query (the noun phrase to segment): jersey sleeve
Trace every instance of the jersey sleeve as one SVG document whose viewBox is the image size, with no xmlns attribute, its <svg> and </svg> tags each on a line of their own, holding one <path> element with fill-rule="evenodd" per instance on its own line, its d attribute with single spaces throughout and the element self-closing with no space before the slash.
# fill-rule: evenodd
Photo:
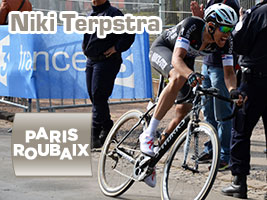
<svg viewBox="0 0 267 200">
<path fill-rule="evenodd" d="M 190 43 L 195 42 L 200 42 L 201 44 L 202 30 L 198 28 L 204 26 L 205 22 L 200 18 L 196 17 L 189 17 L 182 21 L 182 22 L 177 30 L 178 32 L 178 36 L 175 43 L 175 48 L 178 47 L 183 48 L 188 51 L 189 47 L 190 47 Z"/>
<path fill-rule="evenodd" d="M 178 47 L 183 48 L 187 51 L 188 51 L 190 43 L 188 39 L 181 37 L 177 37 L 175 45 L 175 48 L 180 48 Z"/>
</svg>

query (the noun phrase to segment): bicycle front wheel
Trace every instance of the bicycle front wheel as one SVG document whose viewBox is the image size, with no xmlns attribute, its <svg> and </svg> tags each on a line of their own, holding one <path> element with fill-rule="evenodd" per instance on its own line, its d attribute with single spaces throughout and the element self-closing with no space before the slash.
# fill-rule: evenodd
<svg viewBox="0 0 267 200">
<path fill-rule="evenodd" d="M 164 168 L 162 182 L 161 193 L 162 199 L 172 199 L 186 200 L 190 199 L 201 200 L 205 199 L 213 185 L 214 181 L 216 177 L 219 160 L 220 147 L 216 131 L 211 125 L 205 122 L 200 122 L 199 127 L 194 129 L 189 147 L 188 156 L 186 161 L 186 165 L 184 165 L 184 152 L 186 140 L 187 133 L 187 129 L 178 137 L 169 154 L 166 162 Z M 197 163 L 197 159 L 199 154 L 204 150 L 204 143 L 211 140 L 212 150 L 213 148 L 212 158 L 209 164 L 201 164 Z"/>
<path fill-rule="evenodd" d="M 143 131 L 146 122 L 144 121 L 138 125 L 137 125 L 139 121 L 142 114 L 139 110 L 131 110 L 126 113 L 115 123 L 110 132 L 103 146 L 99 161 L 98 172 L 98 180 L 101 190 L 105 195 L 110 196 L 116 196 L 120 195 L 126 191 L 134 182 L 132 178 L 133 173 L 134 161 L 140 154 L 139 136 Z M 132 130 L 131 134 L 127 135 L 131 129 Z"/>
</svg>

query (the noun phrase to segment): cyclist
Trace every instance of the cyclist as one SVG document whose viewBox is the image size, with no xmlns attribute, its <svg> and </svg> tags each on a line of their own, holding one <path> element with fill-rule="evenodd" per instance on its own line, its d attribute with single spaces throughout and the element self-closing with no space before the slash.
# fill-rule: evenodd
<svg viewBox="0 0 267 200">
<path fill-rule="evenodd" d="M 236 91 L 236 79 L 233 67 L 233 58 L 232 54 L 233 48 L 233 43 L 231 33 L 238 19 L 234 10 L 230 7 L 224 4 L 219 3 L 211 6 L 205 10 L 204 20 L 198 17 L 188 17 L 175 26 L 165 31 L 153 42 L 150 53 L 150 60 L 153 67 L 166 77 L 169 77 L 169 82 L 160 95 L 159 100 L 152 118 L 148 127 L 139 137 L 140 143 L 140 148 L 143 153 L 154 157 L 154 137 L 156 129 L 160 121 L 172 106 L 177 96 L 182 97 L 188 92 L 189 86 L 185 84 L 187 80 L 190 86 L 194 87 L 197 83 L 201 83 L 203 76 L 200 74 L 193 71 L 195 57 L 200 56 L 204 56 L 219 50 L 221 52 L 223 65 L 225 69 L 225 81 L 229 91 Z M 156 186 L 155 169 L 154 172 L 144 180 L 149 186 L 154 187 Z M 184 117 L 190 109 L 191 105 L 185 104 L 181 104 L 180 107 L 181 112 L 177 119 Z M 240 94 L 239 98 L 239 102 L 242 103 L 242 98 Z"/>
</svg>

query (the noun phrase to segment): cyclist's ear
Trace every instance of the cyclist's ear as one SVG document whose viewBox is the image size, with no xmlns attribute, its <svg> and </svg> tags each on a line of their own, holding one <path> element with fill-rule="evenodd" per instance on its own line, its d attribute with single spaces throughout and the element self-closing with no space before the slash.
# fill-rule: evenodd
<svg viewBox="0 0 267 200">
<path fill-rule="evenodd" d="M 215 29 L 215 24 L 212 22 L 208 22 L 208 30 L 210 34 L 213 34 L 214 33 L 216 28 Z"/>
</svg>

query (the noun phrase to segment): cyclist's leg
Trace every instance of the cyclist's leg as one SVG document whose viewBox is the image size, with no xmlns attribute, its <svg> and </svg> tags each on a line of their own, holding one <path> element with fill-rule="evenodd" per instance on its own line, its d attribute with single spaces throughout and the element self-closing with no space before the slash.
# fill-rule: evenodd
<svg viewBox="0 0 267 200">
<path fill-rule="evenodd" d="M 153 116 L 157 119 L 160 120 L 164 117 L 167 112 L 173 105 L 178 93 L 182 87 L 185 83 L 186 82 L 186 78 L 182 77 L 175 69 L 171 69 L 171 70 L 169 73 L 169 82 L 165 88 L 163 90 L 161 94 Z"/>
<path fill-rule="evenodd" d="M 204 117 L 204 120 L 211 124 L 217 131 L 217 125 L 218 125 L 215 119 L 214 112 L 214 105 L 213 98 L 209 98 L 208 101 L 205 96 L 203 96 L 202 99 L 203 102 L 207 101 L 202 108 L 203 113 Z M 211 79 L 209 69 L 207 65 L 203 64 L 202 67 L 202 72 L 201 72 L 204 77 L 204 79 L 202 82 L 203 89 L 204 88 L 209 88 L 212 86 L 211 83 Z M 212 151 L 211 145 L 210 141 L 209 141 L 205 143 L 205 147 L 204 152 L 208 154 Z"/>
<path fill-rule="evenodd" d="M 148 128 L 149 128 L 151 123 L 153 123 L 153 118 L 157 120 L 161 120 L 167 112 L 172 106 L 173 105 L 178 93 L 181 88 L 181 84 L 183 86 L 185 82 L 182 77 L 178 75 L 176 71 L 173 68 L 170 73 L 170 80 L 168 84 L 164 89 L 160 95 L 158 103 L 155 109 L 155 113 L 154 113 L 151 121 Z M 149 152 L 150 156 L 154 154 L 153 148 L 153 144 L 154 136 L 151 140 L 151 132 L 149 138 L 148 134 L 150 133 L 146 133 L 147 130 L 141 134 L 140 137 L 140 147 L 141 151 L 146 153 Z M 155 168 L 153 172 L 151 175 L 144 179 L 145 183 L 152 187 L 155 187 L 156 181 Z M 156 130 L 157 126 L 154 126 L 154 131 Z M 146 151 L 150 149 L 150 151 Z"/>
<path fill-rule="evenodd" d="M 151 66 L 157 71 L 165 77 L 167 78 L 170 70 L 172 69 L 171 62 L 172 57 L 172 53 L 171 49 L 170 49 L 164 45 L 164 41 L 159 36 L 153 43 L 151 47 L 150 54 L 150 58 Z M 160 120 L 161 119 L 155 118 L 154 115 L 150 121 L 149 125 L 145 131 L 140 135 L 140 148 L 142 152 L 153 156 L 154 154 L 153 150 L 154 146 L 153 145 L 155 132 Z M 161 94 L 162 96 L 162 91 Z"/>
<path fill-rule="evenodd" d="M 172 55 L 173 51 L 166 46 L 163 40 L 159 37 L 152 45 L 150 53 L 150 58 L 151 64 L 155 69 L 166 77 L 169 77 L 169 82 L 163 90 L 160 95 L 159 100 L 152 118 L 148 127 L 140 136 L 140 145 L 141 151 L 147 154 L 154 155 L 153 148 L 154 135 L 160 120 L 162 119 L 167 112 L 172 106 L 175 100 L 180 89 L 185 83 L 186 79 L 182 77 L 176 72 L 171 65 Z"/>
<path fill-rule="evenodd" d="M 161 94 L 153 116 L 154 117 L 159 120 L 161 120 L 172 106 L 176 98 L 178 93 L 184 85 L 185 81 L 186 83 L 186 78 L 181 76 L 171 65 L 172 55 L 173 54 L 172 49 L 169 49 L 166 45 L 164 41 L 163 41 L 160 36 L 152 45 L 150 54 L 150 58 L 151 64 L 153 67 L 167 78 L 169 78 L 169 82 L 162 92 Z M 190 58 L 185 58 L 184 61 L 188 67 L 192 69 L 193 71 L 194 63 L 194 59 Z"/>
<path fill-rule="evenodd" d="M 154 148 L 154 134 L 156 130 L 160 120 L 164 117 L 167 112 L 173 105 L 179 91 L 183 86 L 187 79 L 178 74 L 176 70 L 175 71 L 171 65 L 172 55 L 172 50 L 165 45 L 163 40 L 159 37 L 152 45 L 150 54 L 150 58 L 151 64 L 156 70 L 160 72 L 167 77 L 169 76 L 169 82 L 165 88 L 164 88 L 159 97 L 159 100 L 152 118 L 148 127 L 139 137 L 140 141 L 140 150 L 145 153 L 150 155 L 154 155 L 153 146 Z M 156 175 L 153 173 L 144 180 L 149 186 L 155 186 L 155 178 L 152 177 Z M 194 60 L 190 60 L 192 65 Z"/>
<path fill-rule="evenodd" d="M 218 125 L 217 124 L 217 129 L 220 142 L 221 146 L 221 151 L 220 158 L 226 165 L 229 161 L 230 155 L 230 141 L 232 125 L 232 121 L 230 120 L 226 121 L 222 121 L 222 119 L 227 117 L 231 115 L 232 111 L 231 104 L 227 102 L 214 98 L 215 119 Z M 229 97 L 229 93 L 224 81 L 224 75 L 223 68 L 213 67 L 209 69 L 212 87 L 215 87 L 219 89 L 219 94 L 226 97 Z"/>
</svg>

